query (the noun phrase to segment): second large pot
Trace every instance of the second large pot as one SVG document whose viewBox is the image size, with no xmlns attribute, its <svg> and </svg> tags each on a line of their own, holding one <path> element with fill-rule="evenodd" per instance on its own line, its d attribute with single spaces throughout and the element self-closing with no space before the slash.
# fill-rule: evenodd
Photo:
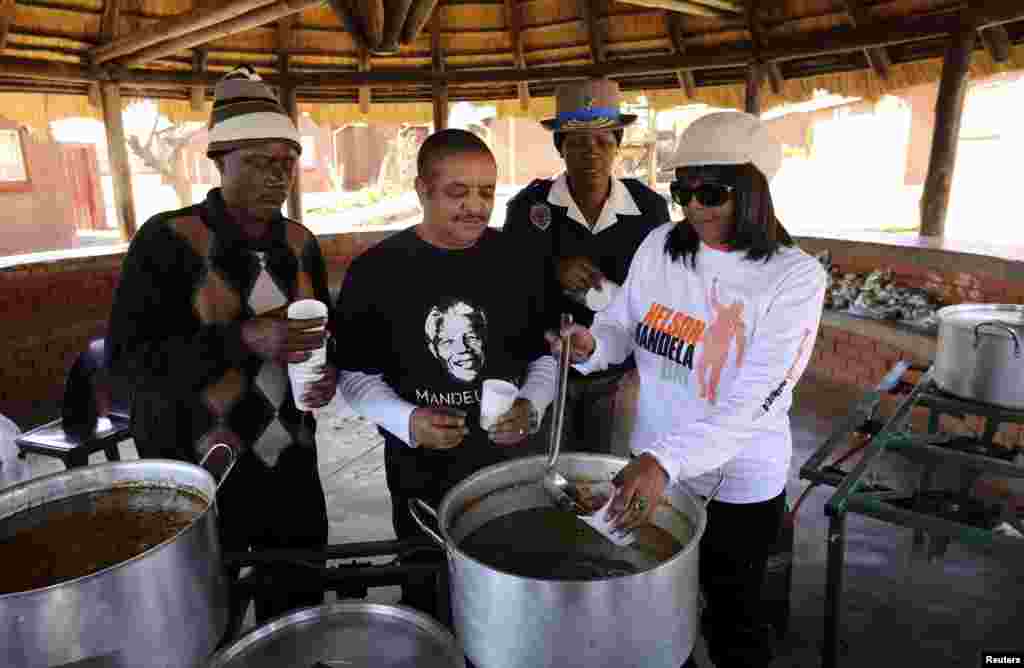
<svg viewBox="0 0 1024 668">
<path fill-rule="evenodd" d="M 1024 306 L 997 304 L 962 304 L 941 309 L 937 313 L 940 323 L 936 357 L 932 374 L 936 383 L 943 390 L 957 397 L 1024 411 Z"/>
<path fill-rule="evenodd" d="M 697 636 L 698 545 L 707 521 L 703 505 L 682 486 L 671 486 L 655 514 L 653 523 L 685 541 L 682 551 L 648 571 L 587 581 L 542 580 L 509 574 L 474 559 L 459 549 L 460 541 L 483 524 L 519 510 L 551 506 L 551 501 L 539 483 L 548 459 L 534 456 L 489 467 L 464 480 L 445 496 L 436 514 L 441 534 L 433 536 L 447 551 L 454 625 L 466 655 L 477 668 L 542 668 L 559 666 L 677 668 L 689 657 Z M 570 453 L 560 456 L 558 469 L 573 481 L 607 481 L 628 463 L 624 458 Z"/>
</svg>

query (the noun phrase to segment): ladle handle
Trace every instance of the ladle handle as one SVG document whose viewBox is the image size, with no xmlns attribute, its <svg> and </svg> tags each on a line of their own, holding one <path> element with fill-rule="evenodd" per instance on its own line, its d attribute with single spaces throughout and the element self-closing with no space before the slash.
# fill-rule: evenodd
<svg viewBox="0 0 1024 668">
<path fill-rule="evenodd" d="M 216 443 L 208 450 L 199 463 L 200 467 L 204 468 L 212 453 L 221 448 L 226 448 L 230 455 L 230 460 L 227 466 L 217 482 L 216 491 L 218 491 L 234 467 L 237 461 L 237 457 L 232 447 L 225 443 Z"/>
<path fill-rule="evenodd" d="M 424 520 L 419 516 L 419 512 L 417 506 L 421 508 L 430 515 L 437 522 L 437 512 L 432 508 L 423 500 L 416 498 L 408 499 L 408 507 L 411 515 L 416 524 L 436 543 L 443 549 L 446 549 L 446 544 L 443 538 L 436 532 L 427 526 Z"/>
<path fill-rule="evenodd" d="M 703 505 L 706 510 L 711 501 L 713 501 L 721 489 L 725 481 L 726 477 L 724 470 L 720 470 L 720 476 L 718 481 L 715 486 L 705 500 Z"/>
<path fill-rule="evenodd" d="M 559 454 L 563 429 L 569 367 L 571 351 L 571 337 L 565 332 L 573 323 L 573 316 L 568 313 L 562 313 L 560 323 L 560 329 L 561 347 L 559 361 L 556 396 L 549 443 L 549 451 L 547 465 L 548 470 L 554 468 Z"/>
</svg>

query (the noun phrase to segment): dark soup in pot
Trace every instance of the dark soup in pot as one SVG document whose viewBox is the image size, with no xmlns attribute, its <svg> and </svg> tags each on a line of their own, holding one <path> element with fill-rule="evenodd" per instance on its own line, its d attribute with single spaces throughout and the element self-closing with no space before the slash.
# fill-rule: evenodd
<svg viewBox="0 0 1024 668">
<path fill-rule="evenodd" d="M 201 495 L 177 488 L 154 486 L 128 486 L 95 492 L 80 494 L 26 509 L 0 521 L 0 595 L 42 588 L 88 575 L 130 559 L 176 535 L 207 509 L 209 502 Z"/>
<path fill-rule="evenodd" d="M 688 523 L 689 533 L 682 542 L 668 531 L 653 525 L 641 526 L 633 532 L 637 540 L 629 546 L 617 546 L 572 514 L 550 507 L 538 507 L 515 511 L 489 521 L 467 535 L 459 545 L 460 549 L 473 558 L 503 572 L 530 578 L 550 580 L 592 580 L 633 574 L 652 569 L 680 551 L 692 535 L 692 527 Z"/>
</svg>

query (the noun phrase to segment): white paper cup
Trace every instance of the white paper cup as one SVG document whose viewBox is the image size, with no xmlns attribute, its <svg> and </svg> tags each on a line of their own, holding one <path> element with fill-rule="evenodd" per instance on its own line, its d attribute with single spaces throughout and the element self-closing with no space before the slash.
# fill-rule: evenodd
<svg viewBox="0 0 1024 668">
<path fill-rule="evenodd" d="M 484 381 L 481 401 L 480 418 L 481 427 L 486 430 L 493 426 L 499 417 L 511 409 L 519 393 L 517 386 L 512 383 L 498 379 L 489 379 Z"/>
<path fill-rule="evenodd" d="M 607 279 L 603 279 L 600 291 L 590 287 L 584 296 L 584 303 L 591 311 L 598 312 L 605 310 L 611 303 L 614 299 L 619 289 L 617 284 Z"/>
<path fill-rule="evenodd" d="M 311 356 L 306 362 L 288 364 L 288 371 L 294 401 L 297 409 L 301 411 L 313 410 L 302 401 L 302 396 L 308 391 L 309 385 L 319 380 L 322 376 L 320 370 L 326 361 L 326 346 L 322 346 L 312 352 Z M 320 301 L 311 299 L 295 301 L 288 307 L 288 318 L 295 320 L 326 318 L 328 313 L 328 307 Z M 317 330 L 321 330 L 325 327 L 318 327 Z"/>
</svg>

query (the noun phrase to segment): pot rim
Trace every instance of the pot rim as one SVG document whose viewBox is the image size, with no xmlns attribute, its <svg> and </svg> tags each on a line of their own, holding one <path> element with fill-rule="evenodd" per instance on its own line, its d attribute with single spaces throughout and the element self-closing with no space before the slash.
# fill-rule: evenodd
<svg viewBox="0 0 1024 668">
<path fill-rule="evenodd" d="M 530 462 L 546 463 L 548 455 L 536 455 L 503 462 L 480 469 L 460 482 L 445 494 L 437 510 L 437 523 L 445 543 L 445 549 L 464 559 L 507 577 L 529 582 L 555 582 L 561 584 L 572 584 L 604 582 L 648 575 L 657 572 L 686 557 L 697 548 L 705 530 L 707 522 L 706 511 L 695 493 L 682 481 L 671 483 L 666 487 L 666 491 L 675 488 L 685 496 L 699 512 L 693 534 L 687 544 L 670 558 L 647 570 L 627 575 L 618 575 L 596 578 L 547 580 L 529 577 L 507 572 L 474 558 L 461 550 L 450 535 L 447 519 L 452 505 L 461 492 L 478 479 L 496 471 L 515 465 L 524 466 Z M 630 461 L 618 456 L 570 452 L 561 454 L 560 458 L 603 460 L 614 460 L 625 466 Z M 492 494 L 504 488 L 495 488 L 487 492 L 485 496 Z M 674 508 L 692 521 L 691 517 L 682 510 Z M 524 481 L 515 484 L 529 484 Z"/>
<path fill-rule="evenodd" d="M 0 602 L 51 591 L 63 587 L 71 587 L 131 565 L 158 552 L 194 529 L 195 525 L 216 507 L 216 498 L 193 486 L 160 484 L 155 483 L 142 486 L 153 487 L 174 487 L 202 497 L 207 503 L 206 508 L 195 516 L 186 526 L 165 540 L 130 558 L 89 574 L 43 587 L 22 591 L 0 594 Z M 184 461 L 164 459 L 142 459 L 132 461 L 110 462 L 56 472 L 24 481 L 0 491 L 0 500 L 33 487 L 44 487 L 61 478 L 68 480 L 81 476 L 85 471 L 149 469 L 183 468 L 190 471 L 199 471 L 209 479 L 210 487 L 216 490 L 216 481 L 206 469 Z M 41 503 L 32 503 L 10 515 L 0 519 L 0 523 L 16 514 L 75 496 L 119 488 L 118 484 L 99 487 L 49 499 Z"/>
<path fill-rule="evenodd" d="M 396 618 L 411 624 L 437 641 L 456 658 L 462 656 L 461 649 L 455 636 L 434 619 L 424 613 L 405 605 L 376 603 L 361 601 L 337 601 L 288 611 L 247 631 L 228 645 L 213 654 L 209 659 L 208 665 L 212 668 L 228 665 L 243 652 L 265 639 L 273 637 L 277 633 L 304 623 L 325 620 L 343 613 L 364 613 L 370 616 Z"/>
<path fill-rule="evenodd" d="M 984 316 L 991 315 L 990 322 L 997 322 L 1010 328 L 1024 331 L 1024 305 L 1008 304 L 963 303 L 944 307 L 935 312 L 941 325 L 946 325 L 954 328 L 973 332 L 976 326 L 985 320 L 973 319 L 969 321 L 960 320 L 958 316 L 972 314 Z M 1001 338 L 1010 338 L 1008 334 L 999 330 L 989 330 L 979 331 L 979 334 L 997 336 Z M 1000 314 L 1008 314 L 1010 313 L 1017 314 L 1021 321 L 1011 322 L 1000 319 Z"/>
</svg>

